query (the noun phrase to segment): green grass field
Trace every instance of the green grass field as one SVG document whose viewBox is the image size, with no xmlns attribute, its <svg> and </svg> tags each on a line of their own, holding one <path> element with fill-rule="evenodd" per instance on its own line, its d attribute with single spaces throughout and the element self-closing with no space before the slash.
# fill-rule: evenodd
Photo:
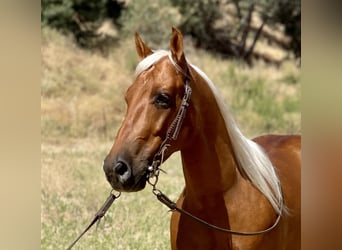
<svg viewBox="0 0 342 250">
<path fill-rule="evenodd" d="M 42 34 L 41 127 L 42 134 L 41 153 L 41 249 L 65 249 L 90 221 L 108 195 L 110 187 L 105 178 L 102 168 L 103 160 L 112 146 L 116 132 L 123 118 L 125 110 L 123 94 L 133 79 L 133 73 L 137 58 L 133 41 L 124 41 L 113 49 L 107 58 L 81 50 L 75 46 L 71 39 L 48 29 L 43 29 Z M 185 44 L 187 55 L 191 62 L 201 68 L 215 83 L 234 112 L 241 129 L 249 138 L 266 133 L 301 133 L 300 109 L 300 71 L 293 62 L 286 62 L 278 68 L 259 62 L 252 68 L 213 56 L 204 51 L 197 50 Z M 167 208 L 157 201 L 151 191 L 151 187 L 147 186 L 145 190 L 137 193 L 124 193 L 114 204 L 97 228 L 91 229 L 74 248 L 76 249 L 169 249 L 169 224 L 170 214 Z M 163 165 L 167 173 L 160 176 L 160 189 L 175 200 L 183 188 L 183 181 L 181 165 L 178 155 L 174 155 Z"/>
</svg>

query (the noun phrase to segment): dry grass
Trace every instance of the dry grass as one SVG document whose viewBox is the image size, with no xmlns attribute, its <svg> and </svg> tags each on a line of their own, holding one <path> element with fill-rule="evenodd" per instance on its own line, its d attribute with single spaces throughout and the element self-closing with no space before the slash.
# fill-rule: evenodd
<svg viewBox="0 0 342 250">
<path fill-rule="evenodd" d="M 124 108 L 122 97 L 131 80 L 129 71 L 125 65 L 120 64 L 119 60 L 104 58 L 96 54 L 92 54 L 78 48 L 67 38 L 62 36 L 55 31 L 43 29 L 42 56 L 42 83 L 41 88 L 42 134 L 47 137 L 56 136 L 65 136 L 82 137 L 97 136 L 107 137 L 107 126 L 111 123 L 117 124 L 121 119 Z"/>
<path fill-rule="evenodd" d="M 102 162 L 113 142 L 116 131 L 124 116 L 125 106 L 123 95 L 132 80 L 133 72 L 137 59 L 132 41 L 124 41 L 112 51 L 111 55 L 107 58 L 78 49 L 70 39 L 50 30 L 44 29 L 42 33 L 42 60 L 41 117 L 42 142 L 41 195 L 42 249 L 64 249 L 86 225 L 105 199 L 110 189 L 102 169 Z M 271 132 L 291 133 L 300 131 L 300 111 L 299 107 L 300 93 L 300 71 L 291 63 L 287 63 L 278 68 L 259 63 L 255 68 L 249 68 L 233 61 L 227 61 L 213 56 L 204 51 L 194 49 L 186 44 L 188 58 L 205 72 L 215 83 L 228 103 L 233 109 L 243 132 L 250 136 Z M 94 228 L 74 249 L 169 249 L 169 214 L 166 207 L 159 203 L 151 193 L 151 189 L 149 187 L 138 193 L 123 194 L 115 203 L 96 231 Z M 180 161 L 177 154 L 165 163 L 168 174 L 161 177 L 160 188 L 174 200 L 182 190 L 183 180 Z"/>
<path fill-rule="evenodd" d="M 108 59 L 79 49 L 73 44 L 71 40 L 50 30 L 43 30 L 42 57 L 42 134 L 46 137 L 64 136 L 77 138 L 82 137 L 96 137 L 107 138 L 114 134 L 123 116 L 125 109 L 123 98 L 124 92 L 132 81 L 133 70 L 137 60 L 134 49 L 133 41 L 123 41 L 121 46 L 114 48 Z M 186 52 L 191 62 L 203 69 L 216 84 L 228 103 L 238 112 L 237 118 L 248 135 L 256 135 L 263 132 L 268 132 L 291 133 L 300 131 L 300 116 L 299 110 L 300 88 L 299 80 L 300 72 L 293 62 L 287 62 L 279 67 L 264 65 L 262 62 L 251 68 L 237 62 L 224 60 L 213 56 L 204 51 L 194 49 L 189 45 Z M 272 112 L 267 106 L 277 107 Z M 240 100 L 247 97 L 251 99 L 250 101 Z M 293 107 L 289 110 L 284 105 Z M 255 103 L 257 99 L 260 103 Z"/>
</svg>

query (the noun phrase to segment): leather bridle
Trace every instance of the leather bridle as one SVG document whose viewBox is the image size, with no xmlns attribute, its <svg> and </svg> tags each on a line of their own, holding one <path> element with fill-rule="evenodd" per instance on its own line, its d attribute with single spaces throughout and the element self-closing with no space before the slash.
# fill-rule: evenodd
<svg viewBox="0 0 342 250">
<path fill-rule="evenodd" d="M 156 171 L 160 170 L 159 169 L 159 167 L 163 162 L 164 158 L 164 154 L 171 145 L 172 142 L 177 140 L 179 135 L 179 132 L 182 126 L 186 113 L 188 107 L 190 102 L 192 91 L 192 90 L 189 84 L 189 79 L 187 78 L 185 82 L 185 90 L 181 104 L 176 116 L 173 121 L 170 125 L 167 131 L 165 138 L 161 144 L 156 154 L 154 155 L 152 163 L 148 168 L 149 173 L 148 174 L 148 180 L 154 176 L 156 176 Z"/>
</svg>

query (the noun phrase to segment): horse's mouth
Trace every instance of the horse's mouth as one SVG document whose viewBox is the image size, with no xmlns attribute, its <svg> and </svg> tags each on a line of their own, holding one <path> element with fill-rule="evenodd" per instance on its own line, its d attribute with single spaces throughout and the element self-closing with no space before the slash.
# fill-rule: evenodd
<svg viewBox="0 0 342 250">
<path fill-rule="evenodd" d="M 136 192 L 141 190 L 145 188 L 147 180 L 146 175 L 148 174 L 145 174 L 141 176 L 142 177 L 138 179 L 134 184 L 134 185 L 125 190 L 127 192 Z"/>
<path fill-rule="evenodd" d="M 113 189 L 120 192 L 136 192 L 141 190 L 145 188 L 147 180 L 146 176 L 148 175 L 146 174 L 143 176 L 135 182 L 129 182 L 123 183 L 123 184 L 117 181 L 109 180 L 108 180 Z"/>
</svg>

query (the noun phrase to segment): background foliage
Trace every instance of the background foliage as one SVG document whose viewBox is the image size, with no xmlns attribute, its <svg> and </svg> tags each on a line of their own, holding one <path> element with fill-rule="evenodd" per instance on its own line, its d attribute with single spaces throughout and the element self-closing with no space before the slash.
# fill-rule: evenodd
<svg viewBox="0 0 342 250">
<path fill-rule="evenodd" d="M 152 45 L 167 45 L 167 37 L 163 31 L 170 26 L 178 26 L 185 35 L 189 35 L 196 46 L 212 51 L 226 57 L 231 57 L 246 61 L 251 64 L 253 58 L 263 58 L 266 62 L 280 63 L 280 59 L 271 57 L 255 50 L 255 45 L 259 39 L 266 39 L 268 43 L 273 43 L 292 53 L 298 59 L 301 53 L 300 40 L 301 34 L 300 30 L 301 10 L 300 0 L 261 0 L 257 1 L 245 0 L 174 0 L 138 1 L 108 0 L 91 1 L 81 0 L 42 0 L 42 7 L 41 16 L 43 25 L 54 27 L 63 32 L 73 34 L 78 44 L 84 47 L 93 48 L 100 48 L 103 52 L 103 46 L 109 46 L 120 37 L 130 35 L 135 31 L 139 31 L 145 34 Z M 269 30 L 279 32 L 281 36 L 272 34 Z M 102 42 L 109 39 L 111 43 Z"/>
<path fill-rule="evenodd" d="M 78 44 L 83 47 L 91 48 L 95 48 L 102 45 L 103 36 L 99 33 L 99 29 L 105 20 L 109 19 L 112 23 L 117 23 L 117 19 L 121 13 L 124 3 L 119 1 L 105 0 L 90 0 L 92 1 L 84 0 L 41 0 L 41 20 L 43 26 L 49 26 L 55 28 L 64 33 L 71 33 L 75 38 Z M 107 34 L 110 38 L 113 35 Z"/>
</svg>

